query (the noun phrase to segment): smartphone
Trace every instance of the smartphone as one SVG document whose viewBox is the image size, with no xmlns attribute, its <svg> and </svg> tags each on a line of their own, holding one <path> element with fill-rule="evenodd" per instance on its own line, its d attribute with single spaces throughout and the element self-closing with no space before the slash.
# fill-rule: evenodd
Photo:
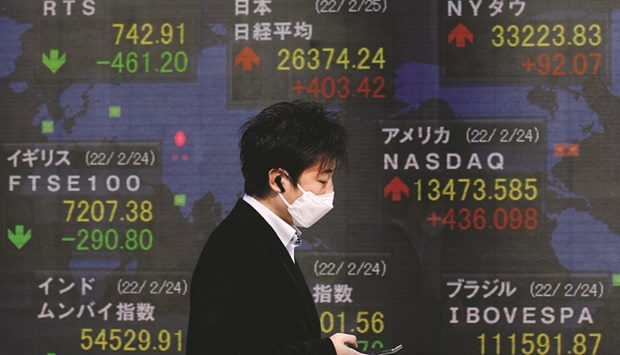
<svg viewBox="0 0 620 355">
<path fill-rule="evenodd" d="M 397 352 L 403 348 L 403 346 L 401 345 L 399 345 L 395 347 L 390 349 L 383 349 L 367 354 L 368 355 L 382 355 L 393 354 Z"/>
</svg>

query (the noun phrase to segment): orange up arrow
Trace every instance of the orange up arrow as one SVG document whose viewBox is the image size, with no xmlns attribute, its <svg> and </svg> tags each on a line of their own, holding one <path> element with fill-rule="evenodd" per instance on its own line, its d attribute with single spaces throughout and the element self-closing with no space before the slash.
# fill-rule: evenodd
<svg viewBox="0 0 620 355">
<path fill-rule="evenodd" d="M 260 58 L 250 47 L 246 46 L 235 58 L 234 63 L 234 67 L 238 67 L 241 63 L 243 71 L 251 71 L 253 68 L 252 64 L 257 65 L 255 66 L 260 66 Z"/>
<path fill-rule="evenodd" d="M 391 192 L 392 196 L 392 201 L 400 201 L 402 197 L 402 194 L 404 194 L 408 197 L 410 193 L 409 187 L 398 177 L 393 178 L 384 188 L 384 197 L 387 197 Z"/>
<path fill-rule="evenodd" d="M 462 48 L 466 46 L 466 40 L 473 44 L 474 40 L 474 35 L 466 26 L 461 23 L 459 23 L 450 33 L 448 37 L 448 43 L 456 41 L 456 48 Z"/>
</svg>

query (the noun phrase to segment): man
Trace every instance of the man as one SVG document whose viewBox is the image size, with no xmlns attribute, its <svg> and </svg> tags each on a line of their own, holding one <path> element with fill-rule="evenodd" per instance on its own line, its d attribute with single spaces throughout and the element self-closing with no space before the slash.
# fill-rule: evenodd
<svg viewBox="0 0 620 355">
<path fill-rule="evenodd" d="M 193 275 L 190 296 L 190 315 L 187 346 L 187 355 L 257 354 L 262 355 L 293 354 L 331 355 L 360 354 L 351 348 L 357 348 L 356 336 L 339 333 L 321 340 L 319 319 L 312 296 L 294 257 L 301 233 L 297 227 L 309 227 L 332 208 L 334 171 L 347 163 L 347 131 L 337 120 L 334 113 L 324 111 L 320 105 L 303 101 L 279 103 L 265 109 L 241 127 L 242 136 L 239 144 L 245 194 L 237 203 L 230 213 L 213 232 L 205 245 Z"/>
</svg>

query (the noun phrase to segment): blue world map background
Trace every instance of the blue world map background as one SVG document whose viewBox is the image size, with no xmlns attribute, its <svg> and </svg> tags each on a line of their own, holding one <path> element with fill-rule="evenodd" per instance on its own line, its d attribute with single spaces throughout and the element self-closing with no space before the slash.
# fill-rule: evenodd
<svg viewBox="0 0 620 355">
<path fill-rule="evenodd" d="M 191 221 L 191 204 L 211 191 L 224 210 L 229 210 L 242 192 L 242 180 L 239 172 L 237 142 L 239 125 L 256 110 L 229 110 L 226 101 L 228 57 L 226 43 L 201 50 L 199 58 L 198 82 L 190 84 L 132 84 L 118 85 L 96 84 L 74 84 L 61 94 L 58 104 L 62 109 L 62 118 L 56 121 L 54 133 L 45 135 L 51 141 L 76 140 L 162 140 L 165 158 L 178 151 L 173 138 L 177 131 L 187 132 L 187 145 L 184 149 L 190 157 L 189 161 L 174 161 L 166 158 L 163 170 L 163 182 L 173 193 L 186 193 L 188 204 L 180 210 Z M 547 115 L 549 136 L 548 175 L 550 181 L 549 188 L 557 192 L 557 198 L 579 198 L 591 205 L 587 195 L 576 194 L 554 176 L 553 169 L 562 159 L 553 155 L 552 143 L 557 142 L 582 142 L 606 135 L 606 128 L 602 123 L 598 113 L 590 109 L 589 104 L 580 93 L 582 88 L 548 88 L 554 93 L 557 109 L 551 111 L 529 103 L 527 97 L 532 87 L 472 87 L 446 88 L 439 86 L 440 68 L 434 65 L 412 62 L 395 69 L 396 87 L 395 98 L 411 109 L 427 99 L 439 98 L 446 101 L 460 117 Z M 572 207 L 548 216 L 559 222 L 553 234 L 554 247 L 563 265 L 572 270 L 608 270 L 620 274 L 620 238 L 606 225 L 613 222 L 595 218 L 582 208 Z M 28 81 L 13 81 L 10 76 L 15 70 L 15 61 L 22 53 L 20 36 L 32 28 L 32 24 L 22 23 L 4 16 L 0 20 L 3 53 L 0 74 L 4 84 L 18 96 L 28 91 Z M 612 79 L 608 86 L 609 94 L 617 92 L 620 49 L 620 9 L 612 13 L 611 47 Z M 47 102 L 41 102 L 36 115 L 27 124 L 37 128 L 43 120 L 53 119 L 47 110 Z M 109 119 L 108 114 L 109 105 L 122 106 L 122 119 Z M 587 254 L 600 256 L 596 258 L 586 257 L 582 261 L 574 251 L 592 247 L 592 252 Z M 63 120 L 74 119 L 76 124 L 69 131 L 62 129 Z"/>
</svg>

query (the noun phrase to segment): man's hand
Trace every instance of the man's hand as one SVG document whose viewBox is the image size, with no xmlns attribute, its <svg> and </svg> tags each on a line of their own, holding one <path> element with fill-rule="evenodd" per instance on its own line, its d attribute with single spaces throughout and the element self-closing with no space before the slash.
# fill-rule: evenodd
<svg viewBox="0 0 620 355">
<path fill-rule="evenodd" d="M 356 336 L 348 334 L 342 333 L 335 333 L 330 338 L 335 348 L 337 355 L 350 355 L 361 354 L 353 349 L 358 347 L 357 342 Z"/>
</svg>

